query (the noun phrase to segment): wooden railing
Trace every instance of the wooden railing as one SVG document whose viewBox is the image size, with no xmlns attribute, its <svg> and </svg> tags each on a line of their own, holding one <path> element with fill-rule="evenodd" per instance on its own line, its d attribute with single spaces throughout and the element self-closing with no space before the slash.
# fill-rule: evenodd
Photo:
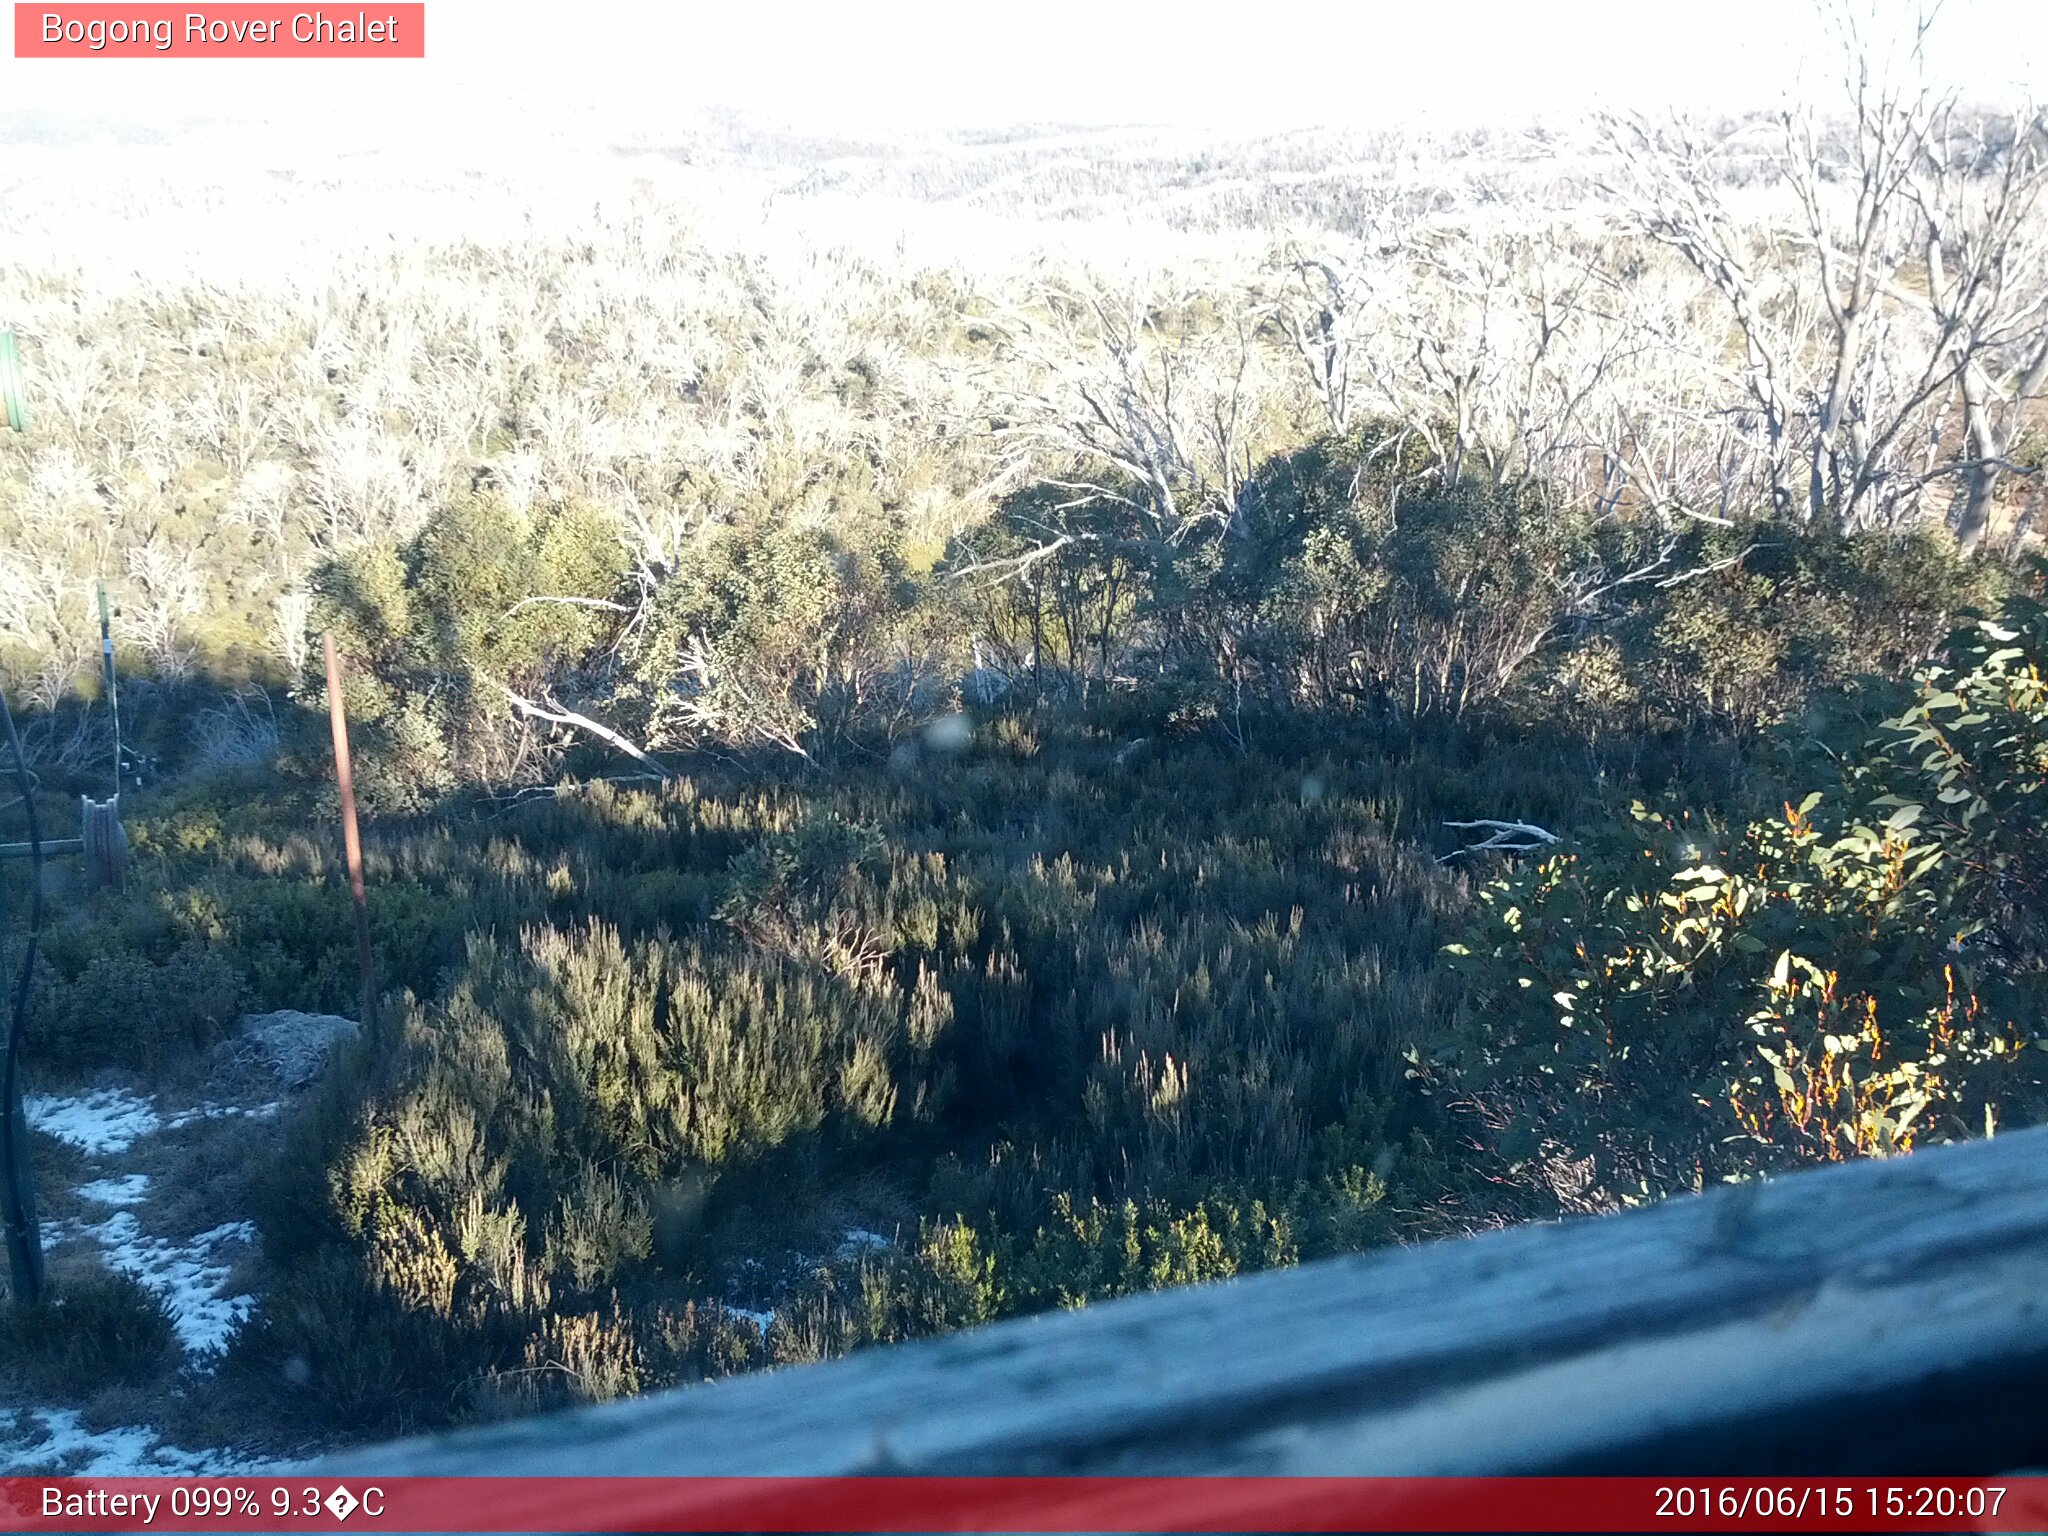
<svg viewBox="0 0 2048 1536">
<path fill-rule="evenodd" d="M 353 1452 L 320 1467 L 336 1474 L 1142 1474 L 1865 1473 L 1995 1472 L 2048 1464 L 2048 1127 L 1976 1143 L 1743 1185 L 1618 1216 L 1519 1228 L 1139 1297 L 604 1406 Z"/>
</svg>

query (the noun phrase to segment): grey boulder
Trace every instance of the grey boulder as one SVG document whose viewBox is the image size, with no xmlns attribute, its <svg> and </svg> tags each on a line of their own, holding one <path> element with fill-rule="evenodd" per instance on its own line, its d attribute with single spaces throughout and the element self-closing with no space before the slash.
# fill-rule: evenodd
<svg viewBox="0 0 2048 1536">
<path fill-rule="evenodd" d="M 357 1038 L 362 1031 L 359 1022 L 338 1015 L 314 1014 L 290 1009 L 243 1017 L 238 1034 L 226 1044 L 237 1063 L 266 1066 L 284 1088 L 297 1089 L 308 1087 L 317 1079 L 334 1049 Z"/>
</svg>

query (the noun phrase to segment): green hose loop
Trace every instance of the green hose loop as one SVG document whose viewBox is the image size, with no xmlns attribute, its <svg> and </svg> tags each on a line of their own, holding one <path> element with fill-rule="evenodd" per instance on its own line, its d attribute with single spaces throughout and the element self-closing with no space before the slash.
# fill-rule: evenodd
<svg viewBox="0 0 2048 1536">
<path fill-rule="evenodd" d="M 25 432 L 27 419 L 24 380 L 18 349 L 12 331 L 0 331 L 0 407 L 4 407 L 6 424 L 17 432 Z"/>
</svg>

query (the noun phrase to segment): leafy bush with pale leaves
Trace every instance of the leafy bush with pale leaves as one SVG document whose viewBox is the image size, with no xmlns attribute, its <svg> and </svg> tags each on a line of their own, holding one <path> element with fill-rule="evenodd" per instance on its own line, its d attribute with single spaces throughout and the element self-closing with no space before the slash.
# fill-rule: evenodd
<svg viewBox="0 0 2048 1536">
<path fill-rule="evenodd" d="M 1477 1104 L 1501 1151 L 1571 1204 L 1603 1207 L 1794 1163 L 1894 1152 L 1989 1130 L 2040 1111 L 2045 983 L 2040 898 L 2048 860 L 2039 809 L 2048 798 L 2048 608 L 2024 597 L 1960 630 L 1865 739 L 1808 755 L 1840 762 L 1839 782 L 1765 815 L 1735 820 L 1634 806 L 1628 816 L 1491 882 L 1475 929 L 1447 952 L 1473 984 L 1462 1026 L 1414 1070 Z"/>
</svg>

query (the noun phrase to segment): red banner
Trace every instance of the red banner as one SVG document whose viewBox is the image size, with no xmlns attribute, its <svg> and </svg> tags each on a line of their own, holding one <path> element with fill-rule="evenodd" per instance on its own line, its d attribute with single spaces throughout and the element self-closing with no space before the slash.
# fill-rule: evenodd
<svg viewBox="0 0 2048 1536">
<path fill-rule="evenodd" d="M 425 3 L 380 3 L 364 8 L 297 6 L 262 3 L 224 3 L 183 6 L 160 4 L 38 4 L 18 0 L 14 7 L 14 53 L 21 58 L 425 58 Z"/>
<path fill-rule="evenodd" d="M 1279 1532 L 2009 1531 L 2048 1531 L 2048 1477 L 1979 1479 L 1499 1478 L 921 1478 L 46 1478 L 0 1478 L 0 1531 L 93 1532 L 169 1531 L 644 1532 Z"/>
</svg>

